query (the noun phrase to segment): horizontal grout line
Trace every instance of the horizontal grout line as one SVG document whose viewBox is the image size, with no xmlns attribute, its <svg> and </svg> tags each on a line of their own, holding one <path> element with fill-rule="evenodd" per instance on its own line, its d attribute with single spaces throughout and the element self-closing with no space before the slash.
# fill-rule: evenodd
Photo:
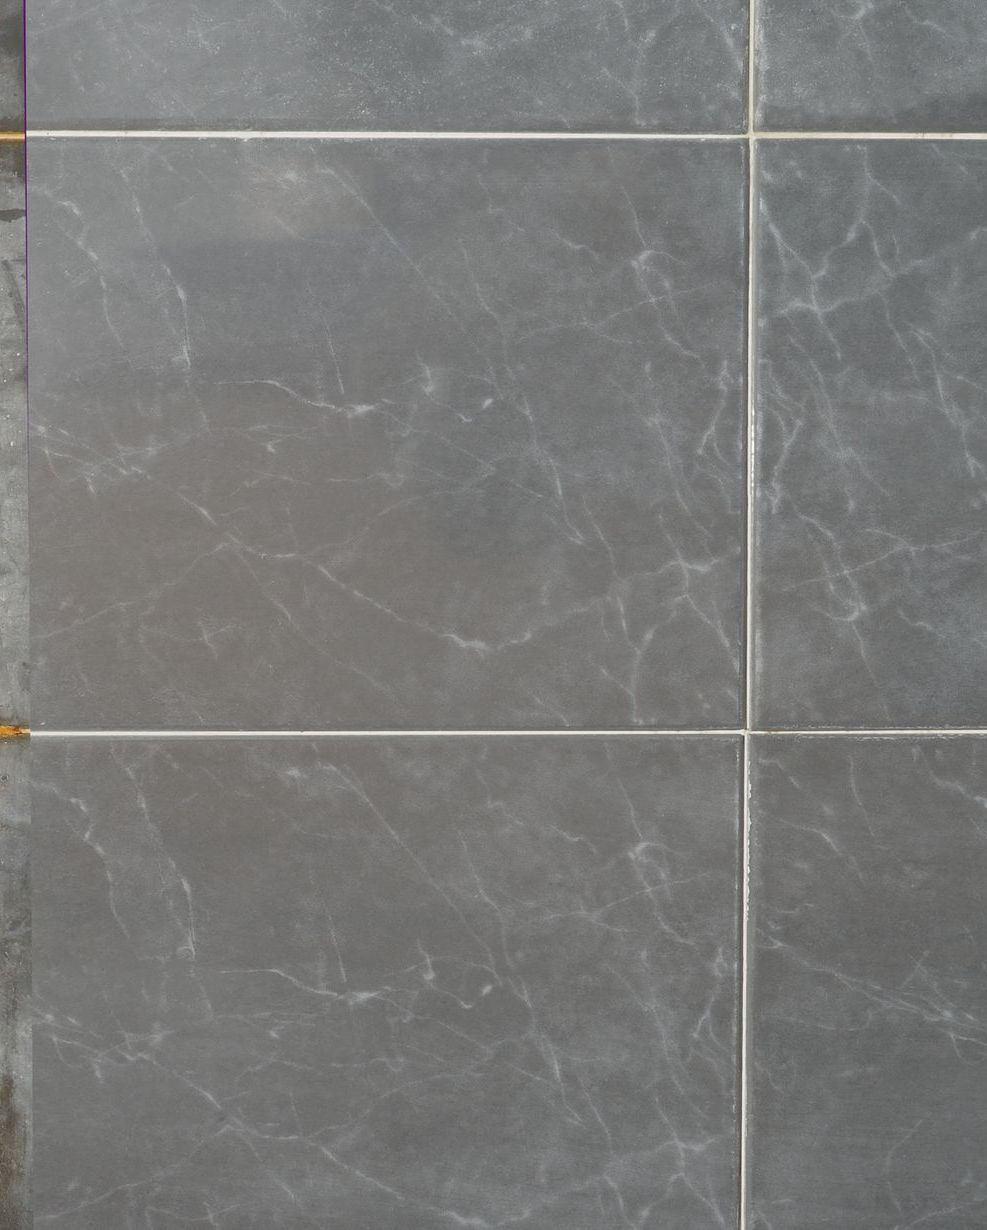
<svg viewBox="0 0 987 1230">
<path fill-rule="evenodd" d="M 777 728 L 751 729 L 743 733 L 764 736 L 784 736 L 791 735 L 816 737 L 833 735 L 894 736 L 987 735 L 987 727 L 960 727 L 939 726 L 935 727 L 836 728 Z"/>
<path fill-rule="evenodd" d="M 223 139 L 249 141 L 256 140 L 440 140 L 510 141 L 514 140 L 567 141 L 587 140 L 596 141 L 624 140 L 629 141 L 745 141 L 747 136 L 742 133 L 624 133 L 592 132 L 485 132 L 361 130 L 253 130 L 219 129 L 210 130 L 122 129 L 82 130 L 32 129 L 26 133 L 31 138 L 114 138 Z"/>
<path fill-rule="evenodd" d="M 495 729 L 491 730 L 343 730 L 321 729 L 289 731 L 281 730 L 96 730 L 44 730 L 31 732 L 33 738 L 82 739 L 112 739 L 145 738 L 180 739 L 195 738 L 218 739 L 262 739 L 285 740 L 309 738 L 363 739 L 368 738 L 518 738 L 573 738 L 683 736 L 739 737 L 743 732 L 737 729 L 722 729 L 614 730 L 528 729 L 520 730 Z"/>
<path fill-rule="evenodd" d="M 800 130 L 796 131 L 774 130 L 758 130 L 749 134 L 755 139 L 802 141 L 821 140 L 831 141 L 837 140 L 936 141 L 987 141 L 987 132 L 908 132 L 886 131 L 822 131 Z"/>
<path fill-rule="evenodd" d="M 120 129 L 27 129 L 26 136 L 33 139 L 172 139 L 195 140 L 220 139 L 239 141 L 270 140 L 308 140 L 355 141 L 368 140 L 531 141 L 702 141 L 745 142 L 758 139 L 791 141 L 834 140 L 943 141 L 987 141 L 987 132 L 801 131 L 767 130 L 736 133 L 703 132 L 687 133 L 567 132 L 520 131 L 516 132 L 472 132 L 359 130 Z M 25 133 L 7 134 L 8 139 L 24 140 Z"/>
<path fill-rule="evenodd" d="M 737 728 L 604 729 L 600 730 L 549 729 L 433 730 L 334 730 L 330 729 L 266 730 L 121 729 L 117 730 L 51 729 L 31 731 L 30 736 L 37 739 L 257 739 L 286 740 L 310 738 L 355 739 L 386 738 L 604 738 L 625 737 L 647 738 L 666 737 L 736 737 L 749 736 L 782 737 L 930 737 L 987 736 L 987 728 L 963 728 L 936 727 L 932 728 L 749 729 Z"/>
</svg>

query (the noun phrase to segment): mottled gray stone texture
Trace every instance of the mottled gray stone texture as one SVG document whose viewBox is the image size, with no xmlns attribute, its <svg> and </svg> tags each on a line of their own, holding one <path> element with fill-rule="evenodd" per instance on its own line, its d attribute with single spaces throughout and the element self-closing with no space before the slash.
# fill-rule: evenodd
<svg viewBox="0 0 987 1230">
<path fill-rule="evenodd" d="M 760 211 L 757 227 L 757 492 L 754 560 L 755 720 L 761 727 L 985 726 L 987 721 L 987 353 L 983 338 L 987 313 L 987 145 L 977 142 L 765 142 L 758 148 Z"/>
<path fill-rule="evenodd" d="M 24 126 L 24 7 L 21 0 L 0 0 L 0 131 L 21 131 Z"/>
<path fill-rule="evenodd" d="M 310 728 L 724 727 L 737 724 L 743 578 L 744 152 L 739 143 L 606 142 L 37 140 L 31 150 L 31 314 L 34 715 L 36 726 Z"/>
<path fill-rule="evenodd" d="M 756 95 L 759 127 L 775 130 L 980 131 L 987 128 L 987 5 L 977 0 L 757 0 Z"/>
<path fill-rule="evenodd" d="M 414 1230 L 522 1225 L 535 1230 L 724 1229 L 737 1224 L 736 1072 L 739 741 L 727 738 L 562 739 L 538 736 L 518 739 L 44 741 L 34 751 L 37 1224 L 91 1230 L 208 1225 L 223 1230 L 324 1228 Z"/>
<path fill-rule="evenodd" d="M 752 953 L 749 1011 L 751 1120 L 748 1130 L 752 1230 L 980 1230 L 987 1222 L 987 1023 L 987 738 L 869 739 L 821 736 L 756 739 L 753 775 Z"/>
<path fill-rule="evenodd" d="M 746 6 L 741 0 L 593 0 L 472 3 L 467 0 L 283 0 L 181 0 L 161 5 L 139 5 L 123 0 L 32 0 L 29 35 L 29 107 L 32 126 L 217 126 L 377 130 L 601 130 L 740 131 L 743 125 Z"/>
<path fill-rule="evenodd" d="M 4 1230 L 30 1230 L 31 1120 L 31 953 L 30 930 L 31 911 L 30 884 L 28 744 L 26 740 L 0 740 L 0 1227 Z"/>
<path fill-rule="evenodd" d="M 27 478 L 27 416 L 25 370 L 25 219 L 23 145 L 15 142 L 0 142 L 0 724 L 26 724 L 28 707 Z"/>
</svg>

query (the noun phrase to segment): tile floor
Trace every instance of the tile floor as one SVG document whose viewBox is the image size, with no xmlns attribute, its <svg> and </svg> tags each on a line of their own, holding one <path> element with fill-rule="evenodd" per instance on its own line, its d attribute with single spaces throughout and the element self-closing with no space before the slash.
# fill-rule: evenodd
<svg viewBox="0 0 987 1230">
<path fill-rule="evenodd" d="M 31 428 L 31 650 L 27 649 L 22 144 L 5 140 L 0 175 L 3 498 L 0 502 L 0 723 L 27 724 L 34 736 L 0 746 L 1 1230 L 304 1230 L 981 1230 L 987 1222 L 987 260 L 987 10 L 978 1 L 801 5 L 791 0 L 440 4 L 296 0 L 145 7 L 127 0 L 29 0 L 27 57 Z M 0 107 L 19 128 L 20 14 L 0 15 Z M 27 994 L 34 960 L 33 1160 Z"/>
</svg>

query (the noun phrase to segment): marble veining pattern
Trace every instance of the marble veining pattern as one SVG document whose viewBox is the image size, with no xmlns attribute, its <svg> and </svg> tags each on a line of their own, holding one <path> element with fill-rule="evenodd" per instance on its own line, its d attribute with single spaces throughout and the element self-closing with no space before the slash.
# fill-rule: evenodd
<svg viewBox="0 0 987 1230">
<path fill-rule="evenodd" d="M 28 0 L 28 110 L 32 127 L 77 130 L 30 143 L 31 643 L 27 646 L 23 168 L 18 144 L 0 143 L 0 1230 L 981 1230 L 987 1223 L 987 382 L 987 142 L 987 54 L 987 6 L 980 0 L 401 0 Z M 0 0 L 0 127 L 21 128 L 22 12 Z M 36 734 L 27 757 L 28 660 Z"/>
<path fill-rule="evenodd" d="M 588 130 L 741 131 L 747 6 L 739 0 L 588 0 L 468 3 L 464 0 L 212 0 L 179 0 L 167 5 L 133 5 L 110 0 L 33 0 L 29 34 L 29 108 L 33 126 L 213 126 L 380 130 Z"/>
<path fill-rule="evenodd" d="M 760 211 L 757 244 L 757 497 L 754 554 L 755 720 L 762 727 L 987 726 L 987 351 L 983 343 L 987 309 L 987 146 L 980 142 L 763 142 L 759 150 Z"/>
<path fill-rule="evenodd" d="M 774 130 L 850 130 L 924 132 L 966 132 L 987 130 L 987 7 L 979 0 L 764 0 L 758 0 L 756 66 L 759 127 Z"/>
<path fill-rule="evenodd" d="M 36 726 L 311 728 L 723 727 L 737 725 L 742 613 L 744 198 L 743 149 L 734 143 L 64 141 L 35 142 L 31 162 L 34 714 Z"/>
<path fill-rule="evenodd" d="M 749 1030 L 752 1034 L 749 1142 L 751 1203 L 750 1230 L 979 1230 L 987 1220 L 987 924 L 983 898 L 987 874 L 987 738 L 874 739 L 781 737 L 756 739 L 752 778 L 752 952 Z"/>
<path fill-rule="evenodd" d="M 536 1230 L 732 1228 L 735 1224 L 739 741 L 731 738 L 547 739 L 297 741 L 44 741 L 35 748 L 36 1225 L 91 1230 L 207 1225 L 222 1230 L 327 1227 L 421 1230 L 523 1226 Z"/>
</svg>

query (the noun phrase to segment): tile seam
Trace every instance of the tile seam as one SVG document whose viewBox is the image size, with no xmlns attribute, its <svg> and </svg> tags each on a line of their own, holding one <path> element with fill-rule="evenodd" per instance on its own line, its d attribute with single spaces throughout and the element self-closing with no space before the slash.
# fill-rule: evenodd
<svg viewBox="0 0 987 1230">
<path fill-rule="evenodd" d="M 745 734 L 752 729 L 754 713 L 754 569 L 755 475 L 755 371 L 756 367 L 755 278 L 755 221 L 757 205 L 755 180 L 757 155 L 755 138 L 749 134 L 747 142 L 747 194 L 746 311 L 747 315 L 745 343 L 746 355 L 744 425 L 745 494 L 744 605 L 744 676 L 743 721 Z"/>
<path fill-rule="evenodd" d="M 76 728 L 31 730 L 19 727 L 6 735 L 0 727 L 0 738 L 75 739 L 116 739 L 139 738 L 235 740 L 240 739 L 263 739 L 288 740 L 306 738 L 368 739 L 375 738 L 522 738 L 589 739 L 627 737 L 643 739 L 669 737 L 764 738 L 920 738 L 987 737 L 987 727 L 940 727 L 882 728 L 692 728 L 630 729 L 622 728 L 587 730 L 555 729 L 388 729 L 342 730 L 319 728 L 291 730 L 265 729 L 210 730 L 153 728 L 99 729 Z"/>
<path fill-rule="evenodd" d="M 739 997 L 739 1052 L 738 1075 L 739 1096 L 738 1117 L 738 1230 L 747 1230 L 748 1178 L 749 1066 L 749 981 L 750 959 L 750 832 L 751 764 L 752 742 L 750 731 L 743 735 L 741 782 L 740 849 L 741 862 L 740 875 L 740 889 L 741 899 L 739 949 L 740 980 Z"/>
<path fill-rule="evenodd" d="M 689 133 L 516 131 L 369 130 L 241 129 L 28 129 L 27 137 L 47 139 L 80 138 L 201 139 L 256 140 L 387 140 L 512 141 L 531 140 L 548 141 L 613 140 L 636 141 L 709 141 L 740 142 L 746 140 L 746 133 L 701 132 Z"/>
<path fill-rule="evenodd" d="M 749 820 L 751 729 L 753 718 L 753 587 L 753 532 L 755 509 L 755 445 L 754 422 L 755 320 L 756 117 L 757 88 L 756 59 L 757 0 L 748 0 L 746 129 L 747 163 L 747 282 L 745 444 L 745 567 L 744 590 L 744 685 L 741 790 L 741 833 L 739 971 L 739 1024 L 737 1136 L 738 1191 L 737 1230 L 747 1230 L 748 1176 L 747 1141 L 748 1106 L 747 1085 L 748 1055 L 748 948 L 749 898 Z"/>
<path fill-rule="evenodd" d="M 761 737 L 791 736 L 796 737 L 842 737 L 851 736 L 888 738 L 893 737 L 987 736 L 987 727 L 968 727 L 934 726 L 930 727 L 840 728 L 776 728 L 750 729 L 744 733 Z"/>
<path fill-rule="evenodd" d="M 987 141 L 987 131 L 902 131 L 870 130 L 827 130 L 823 131 L 803 130 L 754 130 L 752 136 L 759 139 L 767 139 L 793 141 L 832 140 L 941 141 Z"/>
<path fill-rule="evenodd" d="M 371 140 L 522 141 L 589 141 L 692 142 L 704 141 L 745 142 L 764 139 L 785 141 L 840 140 L 931 141 L 987 141 L 987 131 L 959 132 L 854 130 L 796 131 L 754 129 L 736 133 L 710 132 L 678 133 L 646 132 L 553 132 L 549 131 L 485 132 L 480 131 L 330 130 L 167 129 L 41 129 L 8 134 L 8 139 L 132 139 L 231 140 L 235 141 L 280 140 L 366 141 Z"/>
<path fill-rule="evenodd" d="M 688 729 L 675 728 L 655 730 L 629 729 L 594 730 L 526 729 L 450 730 L 410 729 L 352 730 L 314 729 L 286 730 L 200 730 L 166 729 L 123 729 L 115 730 L 74 728 L 65 730 L 45 729 L 29 732 L 33 738 L 72 739 L 160 738 L 165 739 L 265 739 L 288 740 L 304 738 L 368 739 L 373 738 L 448 738 L 459 739 L 482 738 L 554 738 L 593 739 L 619 737 L 625 738 L 686 737 L 741 738 L 745 732 L 738 728 Z"/>
</svg>

